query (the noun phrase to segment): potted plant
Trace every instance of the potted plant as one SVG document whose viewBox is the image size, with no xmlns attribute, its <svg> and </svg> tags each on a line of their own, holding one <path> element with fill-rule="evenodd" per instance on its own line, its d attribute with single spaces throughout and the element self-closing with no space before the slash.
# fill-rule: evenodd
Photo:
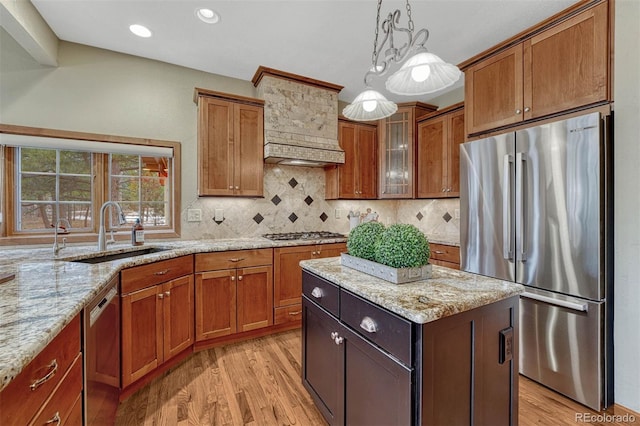
<svg viewBox="0 0 640 426">
<path fill-rule="evenodd" d="M 385 228 L 382 224 L 375 222 L 369 222 L 357 226 L 350 232 L 347 242 L 348 254 L 341 254 L 341 261 L 343 265 L 397 284 L 406 283 L 431 277 L 431 266 L 428 262 L 430 254 L 429 243 L 425 235 L 415 226 L 408 224 L 395 224 Z"/>
</svg>

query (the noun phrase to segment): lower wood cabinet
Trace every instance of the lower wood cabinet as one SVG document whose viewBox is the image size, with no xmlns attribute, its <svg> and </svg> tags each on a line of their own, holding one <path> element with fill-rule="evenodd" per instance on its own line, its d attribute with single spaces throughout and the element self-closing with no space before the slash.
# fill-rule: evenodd
<svg viewBox="0 0 640 426">
<path fill-rule="evenodd" d="M 259 249 L 197 254 L 195 279 L 196 285 L 196 341 L 202 341 L 253 330 L 273 325 L 273 282 L 272 249 Z M 215 270 L 205 270 L 208 268 L 222 268 Z"/>
<path fill-rule="evenodd" d="M 429 261 L 429 263 L 440 266 L 443 266 L 459 270 L 460 268 L 460 248 L 456 246 L 442 244 L 430 243 L 430 249 L 431 255 Z"/>
<path fill-rule="evenodd" d="M 82 357 L 80 351 L 80 317 L 76 316 L 0 393 L 0 425 L 63 424 L 75 425 L 82 424 L 82 394 L 83 384 Z"/>
<path fill-rule="evenodd" d="M 194 286 L 193 275 L 191 274 L 142 289 L 121 295 L 122 326 L 122 387 L 124 388 L 138 380 L 178 354 L 191 347 L 194 341 Z M 159 272 L 164 272 L 162 261 L 154 264 Z M 191 255 L 179 259 L 193 264 Z M 122 281 L 126 274 L 121 274 L 121 285 L 127 281 Z"/>
</svg>

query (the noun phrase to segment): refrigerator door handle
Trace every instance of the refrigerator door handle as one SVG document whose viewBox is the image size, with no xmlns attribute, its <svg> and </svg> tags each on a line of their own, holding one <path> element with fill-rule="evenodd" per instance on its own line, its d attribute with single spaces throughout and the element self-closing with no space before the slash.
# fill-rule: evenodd
<svg viewBox="0 0 640 426">
<path fill-rule="evenodd" d="M 514 240 L 512 233 L 513 233 L 512 218 L 512 210 L 511 171 L 513 163 L 513 156 L 510 154 L 506 154 L 503 158 L 503 228 L 503 258 L 507 260 L 512 260 L 514 255 L 512 244 Z"/>
<path fill-rule="evenodd" d="M 517 260 L 523 262 L 527 261 L 525 233 L 526 228 L 525 223 L 525 211 L 526 207 L 525 202 L 525 186 L 526 160 L 525 154 L 519 151 L 516 155 L 516 183 L 517 187 L 516 192 L 516 221 L 517 233 L 519 241 L 519 248 L 517 248 Z"/>
<path fill-rule="evenodd" d="M 521 297 L 539 301 L 553 305 L 570 309 L 577 311 L 584 312 L 588 312 L 588 305 L 581 303 L 577 303 L 556 299 L 538 294 L 530 293 L 525 292 L 520 295 Z"/>
</svg>

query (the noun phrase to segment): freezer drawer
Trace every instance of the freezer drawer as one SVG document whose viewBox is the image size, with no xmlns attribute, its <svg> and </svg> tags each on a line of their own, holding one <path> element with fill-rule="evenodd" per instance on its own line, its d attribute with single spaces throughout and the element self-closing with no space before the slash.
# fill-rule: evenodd
<svg viewBox="0 0 640 426">
<path fill-rule="evenodd" d="M 604 302 L 594 302 L 586 300 L 533 289 L 529 289 L 520 297 L 520 373 L 575 400 L 596 410 L 600 410 L 603 405 L 602 359 L 604 336 L 602 325 L 604 310 Z"/>
</svg>

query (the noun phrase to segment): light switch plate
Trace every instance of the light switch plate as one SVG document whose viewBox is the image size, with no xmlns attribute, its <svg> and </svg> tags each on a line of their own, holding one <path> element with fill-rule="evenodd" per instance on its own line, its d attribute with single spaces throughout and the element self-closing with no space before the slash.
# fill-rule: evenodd
<svg viewBox="0 0 640 426">
<path fill-rule="evenodd" d="M 456 219 L 460 219 L 460 209 L 455 209 L 454 212 L 454 218 Z"/>
<path fill-rule="evenodd" d="M 223 209 L 215 209 L 214 220 L 214 221 L 219 222 L 225 221 L 224 220 L 224 213 Z"/>
<path fill-rule="evenodd" d="M 187 209 L 187 221 L 190 222 L 198 222 L 202 220 L 202 210 L 200 209 Z"/>
</svg>

